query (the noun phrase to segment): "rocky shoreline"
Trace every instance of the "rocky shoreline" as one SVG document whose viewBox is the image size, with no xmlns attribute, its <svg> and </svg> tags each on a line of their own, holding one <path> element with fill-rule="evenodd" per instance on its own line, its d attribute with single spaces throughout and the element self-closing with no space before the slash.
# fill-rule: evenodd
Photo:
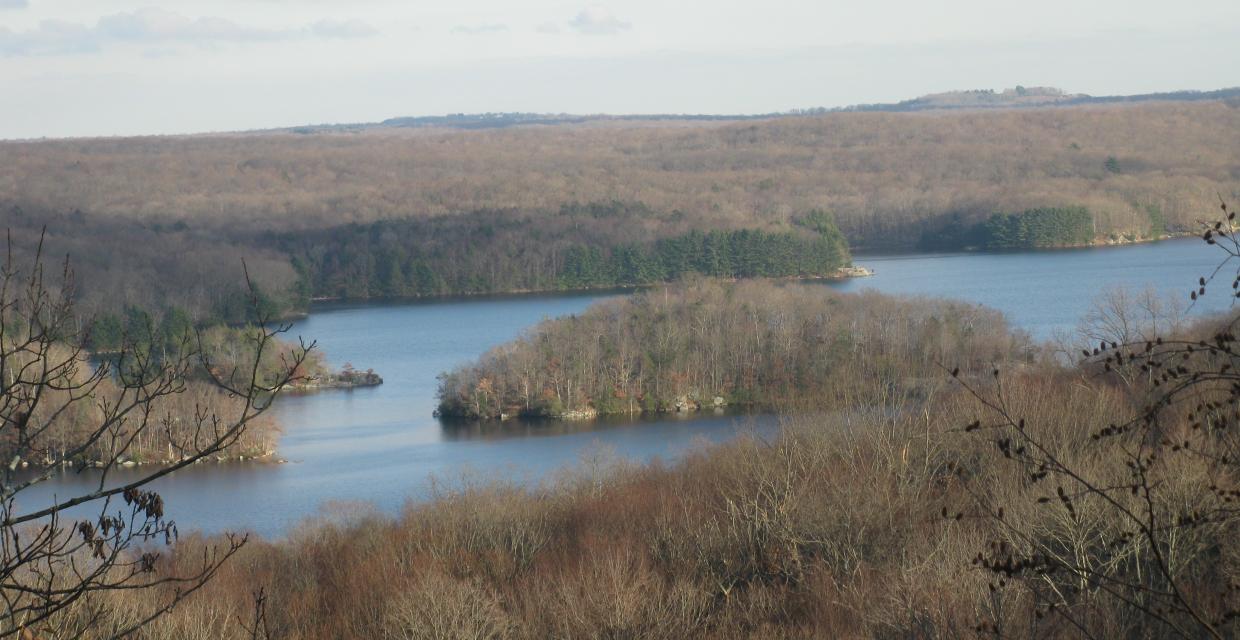
<svg viewBox="0 0 1240 640">
<path fill-rule="evenodd" d="M 848 278 L 869 277 L 874 275 L 874 273 L 871 269 L 861 266 L 847 266 L 839 269 L 834 277 L 839 278 Z"/>
<path fill-rule="evenodd" d="M 22 461 L 19 466 L 23 469 L 32 468 L 42 470 L 57 468 L 68 469 L 80 467 L 90 469 L 151 467 L 165 467 L 180 463 L 185 459 L 139 460 L 128 456 L 121 456 L 115 461 L 92 460 L 84 461 L 66 460 L 56 461 L 50 460 Z M 275 449 L 261 452 L 249 452 L 241 454 L 208 456 L 194 461 L 195 465 L 206 464 L 251 463 L 256 462 L 270 464 L 285 464 L 287 460 L 277 456 Z"/>
<path fill-rule="evenodd" d="M 571 422 L 580 422 L 594 420 L 605 416 L 687 414 L 710 409 L 721 412 L 731 406 L 723 396 L 714 396 L 708 402 L 689 395 L 683 395 L 674 399 L 671 403 L 654 410 L 640 409 L 633 411 L 626 411 L 602 413 L 592 406 L 588 406 L 552 414 L 531 414 L 522 412 L 519 408 L 514 407 L 497 415 L 482 416 L 445 413 L 438 409 L 433 412 L 434 417 L 449 420 L 476 421 L 507 421 L 516 419 L 557 420 Z"/>
</svg>

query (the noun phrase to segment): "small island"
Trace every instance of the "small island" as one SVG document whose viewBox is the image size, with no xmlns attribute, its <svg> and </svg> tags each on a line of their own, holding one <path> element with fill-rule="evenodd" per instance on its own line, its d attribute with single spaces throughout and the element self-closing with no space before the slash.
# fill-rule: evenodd
<svg viewBox="0 0 1240 640">
<path fill-rule="evenodd" d="M 372 369 L 362 371 L 354 368 L 351 363 L 346 363 L 339 372 L 319 371 L 308 375 L 288 387 L 290 391 L 304 393 L 332 389 L 348 389 L 377 386 L 383 384 L 383 378 Z"/>
<path fill-rule="evenodd" d="M 237 372 L 254 370 L 263 384 L 271 384 L 282 374 L 285 363 L 292 361 L 301 348 L 293 341 L 279 337 L 274 338 L 268 352 L 256 366 L 251 357 L 238 347 L 253 341 L 252 328 L 212 327 L 201 333 L 198 345 L 212 375 L 218 379 L 228 378 Z M 384 379 L 372 369 L 360 370 L 347 361 L 337 372 L 330 367 L 322 350 L 316 348 L 305 354 L 301 363 L 292 373 L 292 379 L 282 387 L 283 392 L 304 393 L 333 389 L 348 389 L 381 385 Z"/>
</svg>

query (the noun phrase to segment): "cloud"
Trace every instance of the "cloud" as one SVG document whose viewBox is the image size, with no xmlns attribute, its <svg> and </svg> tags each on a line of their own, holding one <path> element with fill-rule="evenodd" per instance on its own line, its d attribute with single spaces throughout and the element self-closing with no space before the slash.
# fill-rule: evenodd
<svg viewBox="0 0 1240 640">
<path fill-rule="evenodd" d="M 104 41 L 126 41 L 146 43 L 170 43 L 175 42 L 192 43 L 250 42 L 278 40 L 290 37 L 292 32 L 244 27 L 224 18 L 212 17 L 190 18 L 178 13 L 158 8 L 144 8 L 136 11 L 115 14 L 101 18 L 94 30 L 96 36 Z"/>
<path fill-rule="evenodd" d="M 0 0 L 0 10 L 9 9 L 23 9 L 29 6 L 28 0 Z"/>
<path fill-rule="evenodd" d="M 488 23 L 490 24 L 468 25 L 459 25 L 451 29 L 453 33 L 469 35 L 483 35 L 504 32 L 508 31 L 508 26 L 500 23 Z"/>
<path fill-rule="evenodd" d="M 559 25 L 553 22 L 544 22 L 536 27 L 536 31 L 539 33 L 548 34 L 558 34 L 562 32 L 562 30 Z"/>
<path fill-rule="evenodd" d="M 378 29 L 360 20 L 321 20 L 310 27 L 313 34 L 321 37 L 349 39 L 370 37 L 379 34 Z"/>
<path fill-rule="evenodd" d="M 354 38 L 367 37 L 378 33 L 373 27 L 359 21 L 339 21 L 325 20 L 302 28 L 278 29 L 248 27 L 221 17 L 188 17 L 179 13 L 158 8 L 145 8 L 134 11 L 118 13 L 100 18 L 94 26 L 58 20 L 45 20 L 34 29 L 18 32 L 0 26 L 0 55 L 56 55 L 97 51 L 112 45 L 127 44 L 162 47 L 161 52 L 173 47 L 189 45 L 204 46 L 224 44 L 261 43 L 309 37 L 332 38 Z"/>
<path fill-rule="evenodd" d="M 568 22 L 568 26 L 579 33 L 593 35 L 614 35 L 633 28 L 631 23 L 620 20 L 604 9 L 597 7 L 591 7 L 580 12 Z"/>
<path fill-rule="evenodd" d="M 97 50 L 99 46 L 91 29 L 79 24 L 58 20 L 44 20 L 36 30 L 17 32 L 0 26 L 0 55 L 43 55 L 65 53 L 79 53 Z"/>
</svg>

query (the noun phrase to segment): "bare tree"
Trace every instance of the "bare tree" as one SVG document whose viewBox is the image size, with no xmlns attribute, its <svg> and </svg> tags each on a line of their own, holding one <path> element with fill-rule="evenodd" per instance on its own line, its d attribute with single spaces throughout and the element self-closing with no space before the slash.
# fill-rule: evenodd
<svg viewBox="0 0 1240 640">
<path fill-rule="evenodd" d="M 100 364 L 84 346 L 88 337 L 74 311 L 73 275 L 67 258 L 55 282 L 44 273 L 41 242 L 32 263 L 18 269 L 10 256 L 0 273 L 0 510 L 0 637 L 80 637 L 89 630 L 91 637 L 124 637 L 164 614 L 211 579 L 224 562 L 241 548 L 247 537 L 230 534 L 191 562 L 179 557 L 175 567 L 160 550 L 176 541 L 177 529 L 161 496 L 147 487 L 155 480 L 230 449 L 268 408 L 313 346 L 304 343 L 283 361 L 281 376 L 260 376 L 257 365 L 286 326 L 272 326 L 266 318 L 257 318 L 247 346 L 254 354 L 250 370 L 221 371 L 202 355 L 199 338 L 191 331 L 179 337 L 179 348 L 168 352 L 127 336 L 121 351 Z M 164 439 L 174 459 L 152 471 L 118 473 L 142 438 Z M 58 496 L 52 504 L 31 504 L 31 489 L 64 473 L 79 473 L 90 480 L 78 495 Z M 196 400 L 191 415 L 174 414 L 168 401 L 196 385 L 213 387 L 213 400 Z M 125 596 L 138 607 L 125 620 L 107 616 L 107 599 Z"/>
<path fill-rule="evenodd" d="M 1240 316 L 1235 312 L 1174 333 L 1150 335 L 1111 325 L 1111 337 L 1084 351 L 1077 385 L 1119 394 L 1132 412 L 1101 425 L 1079 415 L 1058 426 L 1022 416 L 1022 379 L 996 370 L 982 377 L 952 372 L 982 406 L 982 416 L 963 430 L 986 437 L 1001 457 L 1011 462 L 1008 491 L 993 489 L 1005 483 L 972 475 L 976 469 L 965 460 L 956 469 L 977 502 L 957 514 L 945 508 L 946 517 L 973 516 L 987 523 L 994 540 L 973 563 L 991 574 L 991 608 L 979 630 L 998 636 L 1042 636 L 1065 633 L 1087 637 L 1234 637 L 1240 630 L 1240 556 L 1233 545 L 1240 528 L 1240 344 L 1236 331 Z M 1224 296 L 1240 297 L 1240 270 L 1228 271 L 1240 257 L 1240 236 L 1234 226 L 1235 213 L 1222 204 L 1222 220 L 1205 225 L 1204 242 L 1222 248 L 1226 255 L 1212 274 L 1201 277 L 1189 297 L 1195 302 L 1222 277 L 1230 281 Z M 1107 318 L 1124 320 L 1122 313 L 1110 313 Z"/>
</svg>

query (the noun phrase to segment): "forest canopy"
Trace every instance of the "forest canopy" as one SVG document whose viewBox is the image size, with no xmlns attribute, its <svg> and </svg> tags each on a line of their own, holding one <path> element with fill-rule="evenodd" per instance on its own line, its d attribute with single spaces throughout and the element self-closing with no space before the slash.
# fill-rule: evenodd
<svg viewBox="0 0 1240 640">
<path fill-rule="evenodd" d="M 1134 241 L 1192 229 L 1198 215 L 1236 192 L 1240 165 L 1240 103 L 1216 100 L 975 112 L 835 113 L 738 122 L 639 121 L 462 131 L 411 129 L 12 142 L 0 143 L 0 216 L 19 246 L 30 246 L 46 226 L 48 255 L 72 255 L 80 277 L 81 311 L 109 315 L 101 329 L 114 329 L 132 307 L 157 316 L 184 314 L 199 324 L 244 322 L 250 276 L 266 309 L 288 314 L 303 310 L 314 297 L 388 297 L 568 289 L 656 283 L 694 272 L 721 277 L 826 275 L 849 260 L 850 250 L 1001 249 Z"/>
<path fill-rule="evenodd" d="M 1234 193 L 1240 174 L 1240 109 L 1225 101 L 934 113 L 839 113 L 759 121 L 699 123 L 666 122 L 520 127 L 486 131 L 388 130 L 362 133 L 256 134 L 14 142 L 0 143 L 0 203 L 33 212 L 83 212 L 92 218 L 114 217 L 168 230 L 283 231 L 494 210 L 553 215 L 572 203 L 637 202 L 657 211 L 678 211 L 698 230 L 782 227 L 815 208 L 831 212 L 854 247 L 913 245 L 918 238 L 897 231 L 935 229 L 957 213 L 973 224 L 997 212 L 1016 212 L 1039 207 L 1084 206 L 1094 214 L 1100 234 L 1145 234 L 1149 229 L 1148 207 L 1157 207 L 1173 230 L 1191 228 L 1198 213 Z"/>
</svg>

